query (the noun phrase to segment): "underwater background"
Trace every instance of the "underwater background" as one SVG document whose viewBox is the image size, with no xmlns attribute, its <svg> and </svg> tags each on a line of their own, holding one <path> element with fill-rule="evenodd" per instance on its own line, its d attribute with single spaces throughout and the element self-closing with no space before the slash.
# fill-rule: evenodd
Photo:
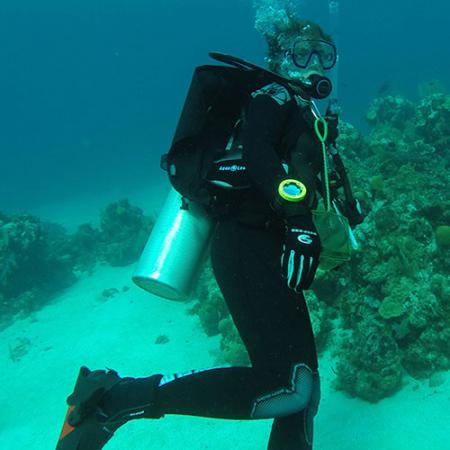
<svg viewBox="0 0 450 450">
<path fill-rule="evenodd" d="M 222 51 L 264 66 L 266 43 L 255 27 L 256 9 L 294 5 L 300 16 L 314 20 L 332 32 L 328 1 L 242 0 L 205 0 L 19 1 L 3 0 L 0 5 L 0 362 L 0 405 L 0 448 L 54 448 L 65 410 L 65 400 L 79 366 L 112 367 L 129 376 L 145 376 L 156 370 L 166 373 L 223 364 L 247 364 L 247 357 L 207 264 L 189 303 L 176 303 L 157 298 L 131 284 L 131 274 L 168 190 L 167 174 L 160 169 L 160 156 L 169 148 L 195 65 L 212 63 L 208 51 Z M 363 250 L 338 271 L 319 274 L 307 297 L 319 351 L 323 389 L 322 402 L 317 421 L 316 449 L 448 449 L 448 412 L 450 408 L 450 290 L 449 278 L 450 206 L 447 191 L 449 180 L 450 115 L 448 37 L 450 6 L 445 1 L 398 0 L 370 2 L 343 0 L 339 2 L 339 102 L 342 109 L 338 146 L 352 177 L 355 193 L 365 206 L 368 218 L 355 232 Z M 228 422 L 168 416 L 164 421 L 130 424 L 106 448 L 202 448 L 258 450 L 264 448 L 271 422 Z"/>
<path fill-rule="evenodd" d="M 166 179 L 159 167 L 159 156 L 168 149 L 194 66 L 211 62 L 207 53 L 213 50 L 237 55 L 259 64 L 264 64 L 265 41 L 254 28 L 255 12 L 251 0 L 210 1 L 206 0 L 165 0 L 59 1 L 3 0 L 0 5 L 0 51 L 2 66 L 0 73 L 0 154 L 0 209 L 7 212 L 36 210 L 36 205 L 86 197 L 103 192 L 124 191 L 146 187 Z M 367 2 L 344 0 L 340 2 L 340 98 L 344 118 L 357 126 L 365 127 L 363 116 L 369 103 L 380 91 L 387 90 L 417 99 L 420 83 L 439 80 L 443 83 L 450 78 L 447 34 L 449 7 L 445 1 L 404 0 Z M 299 11 L 328 27 L 328 1 L 298 1 Z"/>
</svg>

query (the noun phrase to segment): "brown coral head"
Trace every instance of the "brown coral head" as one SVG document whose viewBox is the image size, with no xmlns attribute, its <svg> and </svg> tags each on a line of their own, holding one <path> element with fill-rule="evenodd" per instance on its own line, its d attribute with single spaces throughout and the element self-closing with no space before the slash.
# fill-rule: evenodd
<svg viewBox="0 0 450 450">
<path fill-rule="evenodd" d="M 387 297 L 382 301 L 378 311 L 382 318 L 386 320 L 399 317 L 403 315 L 405 311 L 404 306 L 401 300 L 397 298 Z"/>
</svg>

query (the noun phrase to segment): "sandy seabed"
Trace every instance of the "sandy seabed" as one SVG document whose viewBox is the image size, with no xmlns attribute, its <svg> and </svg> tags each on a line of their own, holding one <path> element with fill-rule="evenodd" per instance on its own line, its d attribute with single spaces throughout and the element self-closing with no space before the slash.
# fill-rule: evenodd
<svg viewBox="0 0 450 450">
<path fill-rule="evenodd" d="M 18 321 L 0 333 L 0 385 L 0 448 L 6 450 L 49 450 L 55 447 L 66 409 L 65 399 L 71 391 L 79 366 L 84 364 L 91 368 L 111 367 L 128 376 L 145 376 L 155 373 L 170 373 L 214 366 L 219 348 L 219 337 L 208 338 L 202 330 L 197 317 L 187 314 L 190 305 L 157 298 L 134 286 L 130 280 L 133 267 L 115 268 L 101 266 L 91 275 L 83 278 L 49 305 L 32 316 Z M 321 357 L 322 397 L 320 409 L 315 424 L 315 450 L 448 450 L 450 430 L 450 374 L 443 374 L 445 381 L 437 387 L 430 387 L 428 381 L 406 380 L 404 388 L 394 396 L 373 405 L 350 397 L 331 388 L 334 362 L 328 354 Z M 175 416 L 167 416 L 159 420 L 137 420 L 121 428 L 105 448 L 109 450 L 130 449 L 141 450 L 164 449 L 265 450 L 271 421 L 231 421 Z M 20 338 L 27 338 L 31 344 L 28 353 L 13 362 L 9 351 Z M 102 297 L 102 290 L 115 287 L 120 292 L 109 300 Z M 164 334 L 170 340 L 164 344 L 157 344 L 155 339 Z"/>
</svg>

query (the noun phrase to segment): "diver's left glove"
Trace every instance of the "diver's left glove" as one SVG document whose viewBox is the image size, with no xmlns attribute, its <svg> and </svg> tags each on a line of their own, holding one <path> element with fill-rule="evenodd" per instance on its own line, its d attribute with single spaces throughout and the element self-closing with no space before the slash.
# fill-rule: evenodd
<svg viewBox="0 0 450 450">
<path fill-rule="evenodd" d="M 287 219 L 285 239 L 281 261 L 281 267 L 282 275 L 287 281 L 288 286 L 295 291 L 298 292 L 309 288 L 314 278 L 319 263 L 319 259 L 321 248 L 320 237 L 314 224 L 311 217 L 298 216 Z"/>
</svg>

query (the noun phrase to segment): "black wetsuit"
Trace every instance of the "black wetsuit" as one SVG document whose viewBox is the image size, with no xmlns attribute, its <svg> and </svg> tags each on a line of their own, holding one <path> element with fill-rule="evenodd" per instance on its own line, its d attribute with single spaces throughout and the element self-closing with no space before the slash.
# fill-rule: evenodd
<svg viewBox="0 0 450 450">
<path fill-rule="evenodd" d="M 275 418 L 269 444 L 269 450 L 299 450 L 312 448 L 312 430 L 306 432 L 306 427 L 312 427 L 312 419 L 318 407 L 319 395 L 318 365 L 313 333 L 304 296 L 289 289 L 280 272 L 280 259 L 284 237 L 283 219 L 290 216 L 308 215 L 310 209 L 315 203 L 314 184 L 321 167 L 321 153 L 320 146 L 295 99 L 280 85 L 272 85 L 255 94 L 249 106 L 244 132 L 244 158 L 253 186 L 240 197 L 237 208 L 219 221 L 212 243 L 212 262 L 214 273 L 236 326 L 250 356 L 251 367 L 234 367 L 204 370 L 181 376 L 162 379 L 157 395 L 162 414 L 177 414 L 236 419 Z M 280 160 L 288 162 L 291 168 L 290 175 L 306 183 L 310 194 L 301 205 L 283 204 L 278 200 L 277 185 L 287 177 Z"/>
<path fill-rule="evenodd" d="M 243 139 L 244 159 L 253 187 L 240 194 L 236 202 L 219 221 L 213 239 L 211 256 L 214 273 L 232 317 L 249 354 L 252 366 L 207 369 L 181 374 L 134 379 L 124 379 L 103 397 L 100 404 L 102 412 L 110 422 L 103 428 L 104 442 L 111 437 L 108 433 L 132 418 L 159 417 L 165 414 L 176 414 L 235 419 L 274 418 L 268 450 L 306 450 L 312 448 L 312 420 L 317 410 L 320 396 L 318 366 L 313 333 L 304 296 L 290 289 L 281 274 L 280 258 L 285 237 L 284 221 L 294 218 L 299 223 L 310 215 L 310 209 L 316 202 L 314 184 L 321 167 L 321 149 L 304 112 L 309 110 L 299 107 L 294 96 L 280 85 L 270 85 L 255 93 L 248 107 Z M 284 203 L 278 198 L 277 185 L 288 176 L 302 180 L 310 193 L 300 204 Z M 287 175 L 281 161 L 289 162 L 290 171 Z M 113 421 L 120 416 L 118 423 Z"/>
</svg>

